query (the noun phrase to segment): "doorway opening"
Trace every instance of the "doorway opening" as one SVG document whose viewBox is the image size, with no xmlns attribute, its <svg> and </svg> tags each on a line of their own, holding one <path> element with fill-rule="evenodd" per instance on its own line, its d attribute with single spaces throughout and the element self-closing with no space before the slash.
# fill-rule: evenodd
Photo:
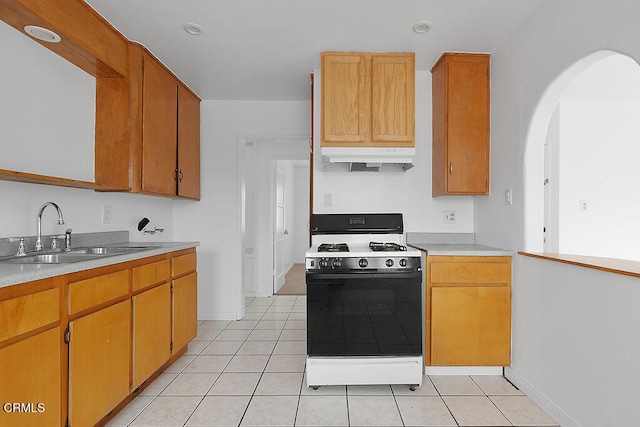
<svg viewBox="0 0 640 427">
<path fill-rule="evenodd" d="M 635 244 L 640 233 L 640 226 L 632 215 L 640 206 L 640 197 L 635 196 L 635 184 L 640 178 L 640 170 L 635 163 L 640 153 L 640 129 L 635 124 L 640 113 L 640 65 L 630 57 L 610 51 L 600 51 L 581 60 L 556 79 L 542 98 L 531 123 L 525 155 L 525 250 L 640 260 L 640 251 Z"/>
<path fill-rule="evenodd" d="M 268 297 L 273 295 L 281 286 L 286 273 L 296 261 L 304 260 L 304 253 L 307 249 L 308 233 L 307 228 L 310 187 L 309 183 L 310 167 L 309 156 L 309 137 L 244 137 L 239 140 L 240 205 L 242 250 L 242 285 L 238 300 L 243 302 L 245 297 Z"/>
</svg>

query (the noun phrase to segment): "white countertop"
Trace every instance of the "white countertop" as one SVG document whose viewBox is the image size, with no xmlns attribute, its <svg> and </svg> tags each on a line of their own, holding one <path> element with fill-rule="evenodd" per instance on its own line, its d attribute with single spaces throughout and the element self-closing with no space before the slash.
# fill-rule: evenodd
<svg viewBox="0 0 640 427">
<path fill-rule="evenodd" d="M 199 246 L 199 242 L 124 242 L 126 243 L 109 244 L 112 246 L 142 246 L 150 248 L 144 250 L 131 253 L 99 257 L 84 261 L 58 264 L 22 264 L 0 263 L 0 288 L 13 285 L 76 272 L 120 263 L 190 248 Z"/>
<path fill-rule="evenodd" d="M 410 243 L 409 246 L 425 252 L 429 255 L 436 256 L 513 256 L 514 252 L 509 250 L 474 244 L 451 244 L 429 243 Z"/>
</svg>

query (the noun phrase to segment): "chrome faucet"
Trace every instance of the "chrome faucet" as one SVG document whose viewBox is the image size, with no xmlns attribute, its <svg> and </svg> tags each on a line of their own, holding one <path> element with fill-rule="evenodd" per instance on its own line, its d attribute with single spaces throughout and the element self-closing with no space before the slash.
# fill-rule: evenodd
<svg viewBox="0 0 640 427">
<path fill-rule="evenodd" d="M 50 205 L 54 207 L 57 211 L 58 215 L 58 225 L 65 225 L 62 212 L 60 208 L 56 203 L 52 202 L 47 202 L 41 206 L 37 216 L 37 233 L 35 246 L 35 250 L 43 250 L 43 245 L 41 239 L 41 222 L 43 213 L 46 207 Z"/>
</svg>

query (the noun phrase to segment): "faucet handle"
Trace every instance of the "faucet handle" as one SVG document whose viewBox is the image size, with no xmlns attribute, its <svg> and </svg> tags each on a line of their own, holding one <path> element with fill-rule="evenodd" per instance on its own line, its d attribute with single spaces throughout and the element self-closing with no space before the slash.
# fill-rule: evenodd
<svg viewBox="0 0 640 427">
<path fill-rule="evenodd" d="M 69 227 L 66 231 L 64 236 L 65 240 L 65 246 L 64 250 L 67 251 L 71 251 L 71 237 L 72 229 L 70 228 Z"/>
<path fill-rule="evenodd" d="M 18 238 L 7 238 L 8 243 L 9 242 L 14 242 L 19 241 L 18 250 L 16 254 L 16 256 L 25 256 L 27 253 L 25 247 L 25 237 L 20 237 Z"/>
</svg>

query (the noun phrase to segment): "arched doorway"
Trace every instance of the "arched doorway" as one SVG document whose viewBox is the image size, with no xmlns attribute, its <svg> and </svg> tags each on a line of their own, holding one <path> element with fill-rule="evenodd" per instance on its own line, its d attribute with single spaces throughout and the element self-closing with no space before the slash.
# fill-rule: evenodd
<svg viewBox="0 0 640 427">
<path fill-rule="evenodd" d="M 561 244 L 561 240 L 579 242 L 582 237 L 592 237 L 589 231 L 599 227 L 594 220 L 603 213 L 588 213 L 591 208 L 589 198 L 593 197 L 595 186 L 590 178 L 599 174 L 611 174 L 611 167 L 603 167 L 602 160 L 587 156 L 588 152 L 577 151 L 583 143 L 586 151 L 589 143 L 593 146 L 588 134 L 581 134 L 582 141 L 568 141 L 567 135 L 572 134 L 575 139 L 580 133 L 578 128 L 592 126 L 592 130 L 602 135 L 604 123 L 597 117 L 585 115 L 577 120 L 575 116 L 579 108 L 574 108 L 566 117 L 573 115 L 573 132 L 565 132 L 570 128 L 565 120 L 563 124 L 558 108 L 565 94 L 570 93 L 573 98 L 581 97 L 595 101 L 609 95 L 602 88 L 607 85 L 606 79 L 587 90 L 587 82 L 598 82 L 597 77 L 607 66 L 614 67 L 630 62 L 640 76 L 640 68 L 632 58 L 610 51 L 600 51 L 588 56 L 577 62 L 556 78 L 547 89 L 540 101 L 533 116 L 527 136 L 524 163 L 525 216 L 524 245 L 526 252 L 561 251 L 563 247 L 571 253 L 576 253 L 576 245 Z M 573 148 L 561 153 L 557 145 L 564 128 L 565 148 L 570 146 L 569 142 L 573 142 Z M 611 92 L 615 92 L 616 79 L 631 74 L 612 72 L 608 79 L 614 84 Z M 565 185 L 564 191 L 559 185 L 560 170 L 563 170 Z M 580 83 L 583 94 L 571 88 L 574 81 Z M 574 207 L 572 196 L 579 197 L 578 192 L 590 194 L 577 200 Z M 616 209 L 615 204 L 610 201 L 602 203 L 610 206 L 598 207 Z M 574 174 L 572 187 L 566 171 L 571 174 L 572 167 Z M 592 175 L 583 175 L 583 189 L 577 183 L 582 173 Z M 565 225 L 565 235 L 560 234 L 563 221 Z M 606 151 L 606 141 L 602 140 L 602 149 Z M 577 161 L 579 156 L 584 156 L 584 162 Z M 545 237 L 544 228 L 551 227 Z M 607 256 L 600 253 L 591 253 L 590 255 Z M 575 226 L 584 223 L 582 229 Z M 607 191 L 599 189 L 600 194 Z M 565 156 L 564 167 L 562 157 Z"/>
</svg>

